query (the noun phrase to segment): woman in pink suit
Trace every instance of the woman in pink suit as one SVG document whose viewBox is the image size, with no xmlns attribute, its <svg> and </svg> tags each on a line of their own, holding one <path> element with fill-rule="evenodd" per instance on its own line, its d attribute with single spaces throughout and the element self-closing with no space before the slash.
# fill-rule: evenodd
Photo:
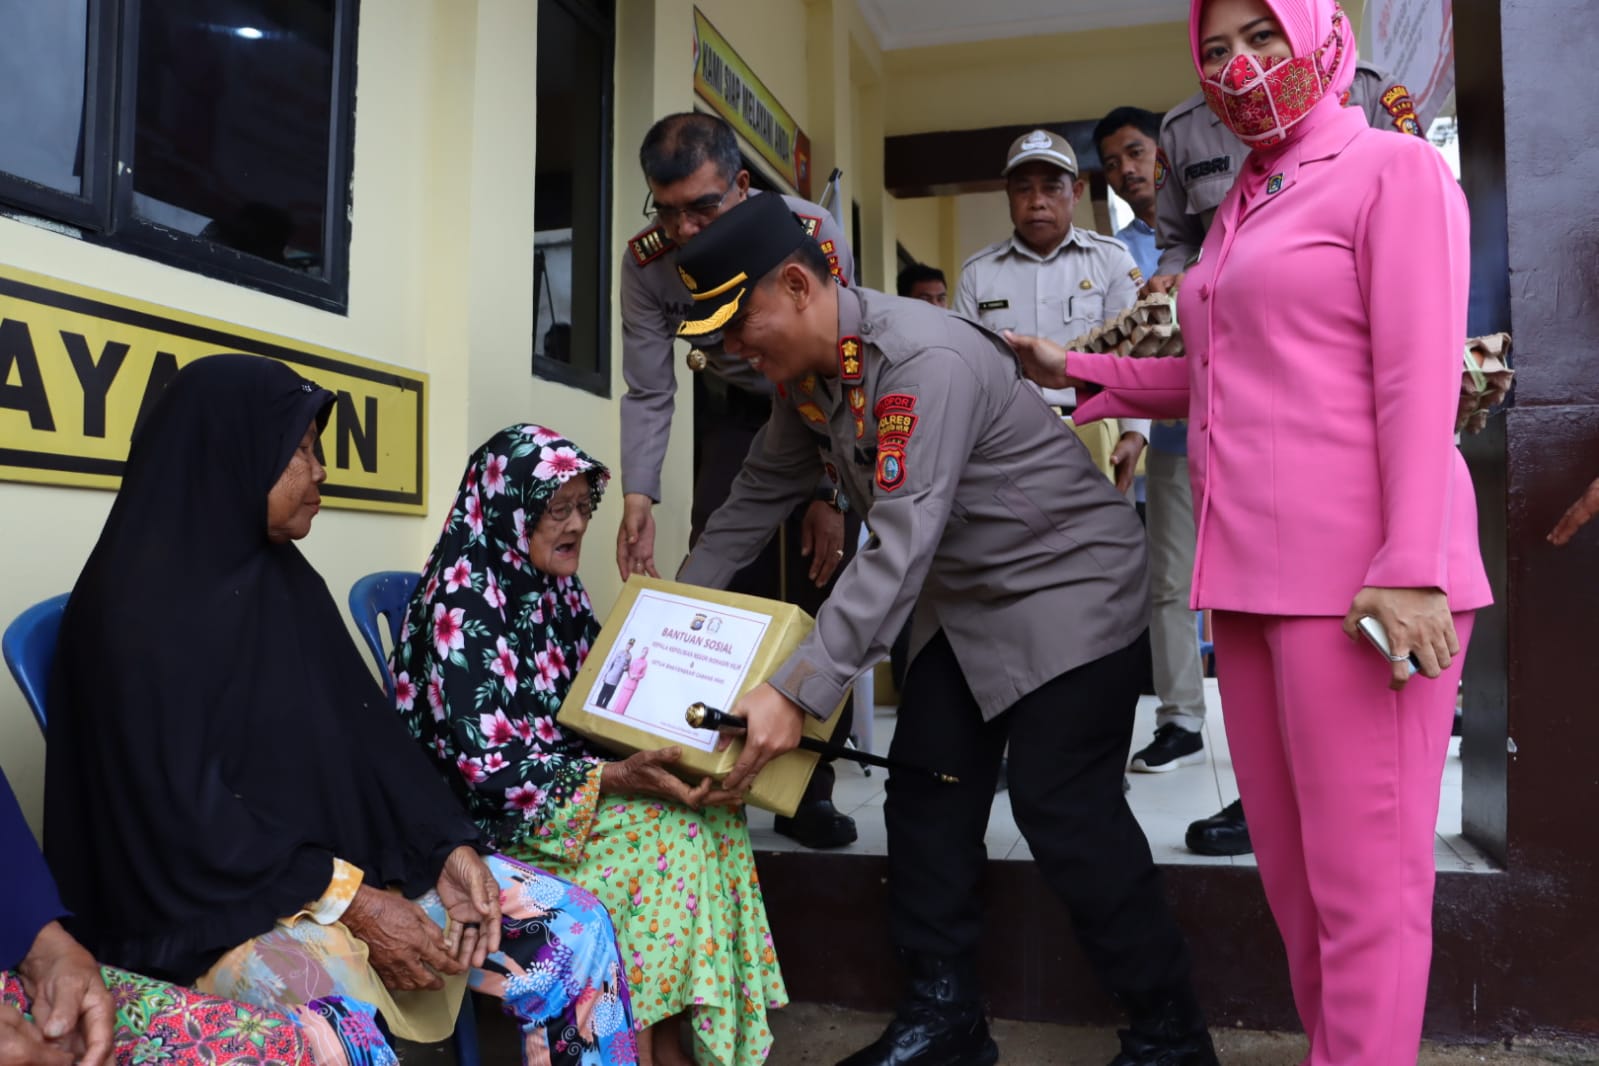
<svg viewBox="0 0 1599 1066">
<path fill-rule="evenodd" d="M 1193 606 L 1212 610 L 1229 742 L 1265 890 L 1285 945 L 1297 1008 L 1310 1040 L 1312 1066 L 1409 1066 L 1416 1062 L 1430 960 L 1434 831 L 1457 687 L 1474 611 L 1492 601 L 1478 550 L 1473 486 L 1453 440 L 1468 292 L 1468 218 L 1463 196 L 1438 152 L 1423 139 L 1370 129 L 1362 112 L 1340 106 L 1356 64 L 1354 35 L 1334 0 L 1192 0 L 1193 59 L 1214 111 L 1253 150 L 1181 286 L 1179 307 L 1187 358 L 1139 360 L 1067 352 L 1034 338 L 1014 338 L 1028 374 L 1046 386 L 1103 387 L 1075 417 L 1187 418 L 1197 527 Z M 1390 634 L 1393 663 L 1356 636 L 1355 622 L 1369 614 Z M 1422 673 L 1409 679 L 1406 653 L 1415 653 Z"/>
<path fill-rule="evenodd" d="M 647 669 L 647 659 L 648 647 L 644 646 L 628 664 L 626 674 L 622 680 L 613 704 L 610 708 L 615 714 L 621 715 L 625 713 L 638 686 Z"/>
</svg>

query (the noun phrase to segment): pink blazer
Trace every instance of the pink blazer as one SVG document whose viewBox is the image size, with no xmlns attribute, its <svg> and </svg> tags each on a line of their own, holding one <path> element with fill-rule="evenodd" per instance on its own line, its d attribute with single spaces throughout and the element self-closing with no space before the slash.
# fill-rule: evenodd
<svg viewBox="0 0 1599 1066">
<path fill-rule="evenodd" d="M 1068 374 L 1106 387 L 1076 410 L 1080 422 L 1103 417 L 1186 418 L 1197 531 L 1192 606 L 1275 615 L 1342 616 L 1362 586 L 1441 588 L 1456 612 L 1492 602 L 1478 547 L 1475 500 L 1468 470 L 1452 439 L 1462 365 L 1469 274 L 1468 217 L 1463 195 L 1434 147 L 1418 138 L 1371 130 L 1359 109 L 1323 108 L 1306 120 L 1309 131 L 1277 154 L 1255 154 L 1217 214 L 1198 261 L 1184 278 L 1178 305 L 1187 357 L 1145 360 L 1070 353 Z M 1254 194 L 1241 212 L 1241 191 L 1253 179 Z"/>
</svg>

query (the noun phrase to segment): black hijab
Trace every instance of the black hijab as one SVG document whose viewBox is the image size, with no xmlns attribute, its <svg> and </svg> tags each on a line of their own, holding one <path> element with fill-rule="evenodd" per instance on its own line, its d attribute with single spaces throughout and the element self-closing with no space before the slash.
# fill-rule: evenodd
<svg viewBox="0 0 1599 1066">
<path fill-rule="evenodd" d="M 106 963 L 189 983 L 221 955 L 319 897 L 329 885 L 335 855 L 362 868 L 370 884 L 399 886 L 411 897 L 431 889 L 450 849 L 476 839 L 475 829 L 400 725 L 351 638 L 327 586 L 292 543 L 267 541 L 267 497 L 313 420 L 322 427 L 334 397 L 276 361 L 239 354 L 199 359 L 176 376 L 135 436 L 117 499 L 66 608 L 51 687 L 46 799 L 46 851 L 80 935 Z"/>
</svg>

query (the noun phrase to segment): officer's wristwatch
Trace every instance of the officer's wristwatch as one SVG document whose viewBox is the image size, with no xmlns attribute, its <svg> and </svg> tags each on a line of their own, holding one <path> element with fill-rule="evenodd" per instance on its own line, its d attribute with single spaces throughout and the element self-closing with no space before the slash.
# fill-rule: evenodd
<svg viewBox="0 0 1599 1066">
<path fill-rule="evenodd" d="M 825 503 L 841 513 L 849 513 L 849 502 L 847 496 L 839 488 L 833 487 L 831 488 L 818 488 L 815 493 L 815 499 Z"/>
</svg>

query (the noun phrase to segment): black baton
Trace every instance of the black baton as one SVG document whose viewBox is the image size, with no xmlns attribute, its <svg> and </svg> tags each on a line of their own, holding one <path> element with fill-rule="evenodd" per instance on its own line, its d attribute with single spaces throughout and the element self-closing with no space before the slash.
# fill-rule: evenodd
<svg viewBox="0 0 1599 1066">
<path fill-rule="evenodd" d="M 799 748 L 827 757 L 842 759 L 864 765 L 875 766 L 895 771 L 929 775 L 941 783 L 957 784 L 959 777 L 841 745 L 830 743 L 808 736 L 802 736 L 799 741 Z M 685 714 L 686 721 L 693 728 L 712 730 L 747 728 L 744 719 L 698 702 L 690 705 Z"/>
</svg>

